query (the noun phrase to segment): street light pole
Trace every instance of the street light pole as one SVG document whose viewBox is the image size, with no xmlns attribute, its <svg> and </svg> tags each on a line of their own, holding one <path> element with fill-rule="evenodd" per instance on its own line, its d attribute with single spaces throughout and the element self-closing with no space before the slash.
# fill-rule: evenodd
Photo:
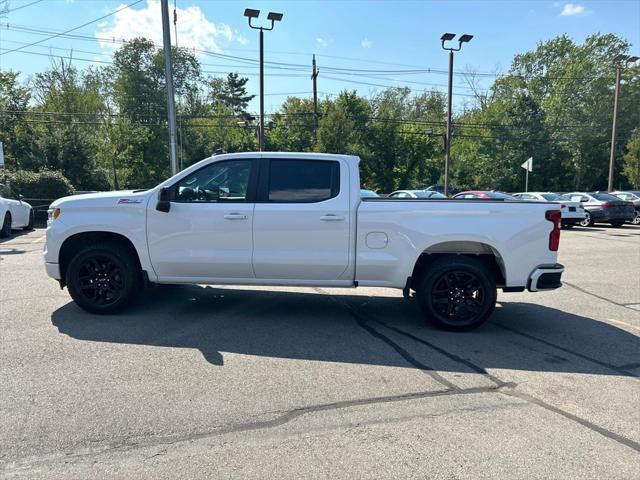
<svg viewBox="0 0 640 480">
<path fill-rule="evenodd" d="M 608 180 L 608 191 L 613 191 L 613 174 L 615 154 L 616 138 L 617 117 L 618 101 L 620 85 L 620 67 L 618 64 L 616 67 L 616 78 L 614 98 L 613 120 L 612 123 L 612 133 L 610 151 L 609 171 Z"/>
<path fill-rule="evenodd" d="M 265 144 L 264 133 L 265 118 L 264 109 L 264 30 L 268 31 L 273 30 L 276 21 L 281 21 L 283 14 L 273 12 L 269 12 L 267 19 L 271 21 L 271 25 L 269 28 L 265 27 L 252 25 L 252 18 L 259 18 L 260 10 L 246 8 L 244 12 L 244 16 L 247 17 L 250 28 L 260 30 L 259 36 L 260 64 L 259 70 L 260 80 L 260 114 L 258 126 L 259 130 L 258 134 L 259 146 L 259 151 L 264 151 Z"/>
<path fill-rule="evenodd" d="M 452 116 L 452 91 L 453 75 L 454 53 L 456 51 L 460 51 L 462 47 L 462 43 L 468 43 L 473 37 L 473 35 L 465 34 L 461 35 L 458 40 L 458 48 L 449 47 L 445 47 L 445 42 L 453 40 L 456 34 L 452 33 L 446 33 L 441 36 L 441 45 L 443 49 L 449 51 L 449 63 L 448 86 L 447 115 L 445 142 L 444 190 L 444 194 L 447 195 L 449 188 L 449 175 L 450 151 L 452 128 L 451 122 Z"/>
<path fill-rule="evenodd" d="M 448 196 L 448 191 L 449 187 L 448 183 L 449 177 L 450 149 L 452 125 L 451 127 L 452 111 L 452 92 L 453 74 L 454 52 L 451 48 L 449 52 L 449 63 L 448 86 L 447 115 L 446 127 L 445 148 L 444 184 L 444 194 Z"/>
<path fill-rule="evenodd" d="M 259 74 L 260 76 L 260 89 L 259 93 L 260 99 L 259 132 L 259 150 L 263 151 L 265 146 L 264 139 L 264 124 L 265 126 L 264 117 L 264 49 L 264 32 L 262 28 L 260 28 L 259 36 L 260 62 Z"/>
<path fill-rule="evenodd" d="M 617 117 L 619 93 L 620 92 L 621 62 L 630 63 L 637 61 L 640 57 L 621 54 L 614 56 L 613 60 L 616 64 L 616 75 L 614 97 L 614 104 L 612 126 L 612 132 L 610 152 L 608 183 L 607 191 L 613 191 L 613 185 L 614 167 L 616 144 Z"/>
</svg>

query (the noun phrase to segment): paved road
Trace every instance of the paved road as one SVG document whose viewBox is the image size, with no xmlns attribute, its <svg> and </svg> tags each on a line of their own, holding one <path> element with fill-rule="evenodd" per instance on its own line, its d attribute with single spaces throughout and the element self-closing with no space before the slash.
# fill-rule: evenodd
<svg viewBox="0 0 640 480">
<path fill-rule="evenodd" d="M 0 478 L 244 478 L 524 478 L 639 478 L 640 454 L 640 228 L 627 226 L 621 229 L 603 227 L 562 232 L 560 259 L 567 267 L 563 289 L 539 294 L 499 294 L 499 305 L 491 321 L 476 332 L 457 334 L 438 331 L 422 324 L 414 300 L 404 300 L 396 290 L 336 290 L 306 288 L 158 287 L 147 293 L 137 307 L 118 317 L 98 317 L 80 311 L 42 270 L 42 230 L 20 235 L 0 244 Z"/>
</svg>

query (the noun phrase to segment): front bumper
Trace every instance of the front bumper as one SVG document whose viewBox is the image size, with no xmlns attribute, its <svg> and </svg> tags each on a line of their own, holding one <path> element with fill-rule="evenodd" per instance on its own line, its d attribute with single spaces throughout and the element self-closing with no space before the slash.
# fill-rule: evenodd
<svg viewBox="0 0 640 480">
<path fill-rule="evenodd" d="M 561 276 L 564 271 L 564 266 L 560 264 L 556 264 L 554 265 L 542 265 L 536 268 L 529 277 L 527 284 L 527 289 L 531 292 L 550 290 L 556 289 L 562 286 L 561 280 Z"/>
<path fill-rule="evenodd" d="M 48 276 L 57 280 L 61 279 L 60 269 L 58 263 L 53 263 L 45 262 L 45 269 Z"/>
</svg>

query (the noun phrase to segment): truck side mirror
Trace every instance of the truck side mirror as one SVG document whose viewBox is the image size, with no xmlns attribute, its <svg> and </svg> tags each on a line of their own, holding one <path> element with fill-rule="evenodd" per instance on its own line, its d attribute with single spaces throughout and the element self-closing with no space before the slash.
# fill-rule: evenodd
<svg viewBox="0 0 640 480">
<path fill-rule="evenodd" d="M 167 213 L 170 211 L 170 207 L 172 198 L 171 197 L 172 189 L 168 187 L 164 187 L 159 190 L 158 196 L 158 200 L 156 206 L 156 210 Z"/>
</svg>

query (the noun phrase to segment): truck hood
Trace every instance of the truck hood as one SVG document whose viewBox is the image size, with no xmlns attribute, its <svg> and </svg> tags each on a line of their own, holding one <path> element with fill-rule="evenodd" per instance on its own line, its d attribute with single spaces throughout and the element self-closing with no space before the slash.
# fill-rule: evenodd
<svg viewBox="0 0 640 480">
<path fill-rule="evenodd" d="M 77 195 L 64 197 L 56 200 L 51 204 L 50 208 L 62 208 L 69 207 L 73 208 L 114 207 L 133 207 L 137 206 L 146 207 L 146 200 L 153 194 L 154 190 L 128 190 L 94 193 Z"/>
</svg>

